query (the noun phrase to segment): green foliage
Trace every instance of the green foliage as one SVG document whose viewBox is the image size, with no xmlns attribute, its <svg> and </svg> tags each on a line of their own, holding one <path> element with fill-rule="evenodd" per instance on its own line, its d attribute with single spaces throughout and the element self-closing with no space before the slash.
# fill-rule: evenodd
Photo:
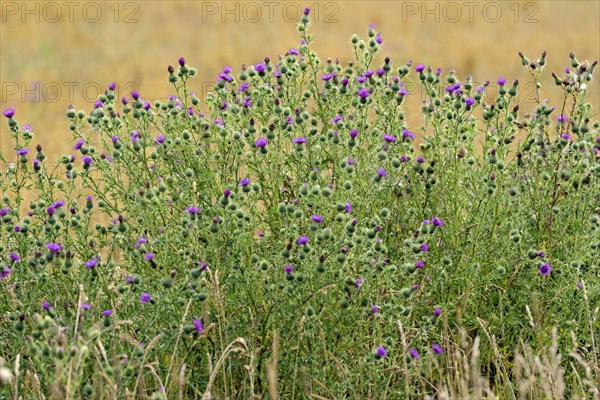
<svg viewBox="0 0 600 400">
<path fill-rule="evenodd" d="M 419 65 L 413 82 L 410 62 L 394 70 L 390 59 L 374 66 L 382 37 L 370 27 L 367 40 L 352 40 L 356 61 L 345 67 L 330 60 L 323 62 L 311 51 L 306 16 L 298 26 L 304 44 L 282 56 L 277 64 L 268 59 L 235 75 L 225 68 L 206 100 L 207 114 L 200 111 L 201 101 L 190 92 L 196 70 L 179 59 L 179 67 L 168 69 L 176 93 L 169 101 L 150 103 L 135 93 L 120 102 L 110 88 L 90 112 L 68 110 L 69 128 L 77 141 L 74 155 L 65 155 L 56 163 L 46 159 L 41 147 L 27 154 L 34 133 L 8 117 L 17 156 L 1 154 L 0 285 L 0 355 L 15 372 L 17 363 L 31 375 L 10 387 L 7 369 L 5 390 L 31 397 L 41 394 L 66 398 L 111 398 L 122 392 L 132 396 L 203 398 L 204 393 L 235 399 L 272 394 L 291 399 L 311 392 L 329 398 L 391 398 L 433 395 L 438 384 L 452 387 L 451 371 L 463 343 L 481 339 L 479 370 L 500 397 L 513 394 L 516 349 L 526 343 L 535 354 L 551 345 L 553 328 L 562 355 L 576 347 L 581 363 L 574 365 L 564 358 L 566 395 L 583 395 L 587 389 L 582 365 L 598 365 L 600 278 L 599 253 L 600 129 L 584 99 L 596 63 L 578 62 L 556 85 L 566 93 L 562 107 L 536 102 L 534 113 L 521 115 L 515 106 L 518 84 L 498 79 L 498 96 L 488 99 L 489 82 L 480 86 Z M 419 86 L 424 94 L 422 127 L 410 132 L 403 109 L 409 82 Z"/>
</svg>

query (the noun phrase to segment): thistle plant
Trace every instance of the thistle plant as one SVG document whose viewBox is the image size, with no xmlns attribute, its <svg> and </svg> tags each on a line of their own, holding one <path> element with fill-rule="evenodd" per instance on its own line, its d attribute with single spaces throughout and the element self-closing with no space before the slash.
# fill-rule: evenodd
<svg viewBox="0 0 600 400">
<path fill-rule="evenodd" d="M 486 92 L 491 82 L 476 85 L 472 78 L 410 61 L 395 66 L 390 57 L 379 60 L 384 36 L 371 24 L 364 40 L 355 35 L 349 40 L 354 59 L 345 66 L 335 59 L 320 60 L 311 47 L 310 10 L 306 9 L 298 26 L 300 44 L 274 60 L 267 57 L 236 72 L 228 66 L 218 73 L 213 90 L 202 100 L 193 93 L 195 70 L 183 57 L 166 69 L 173 92 L 166 101 L 150 101 L 135 91 L 119 100 L 112 83 L 88 111 L 70 107 L 66 113 L 74 152 L 51 161 L 34 141 L 34 129 L 18 122 L 18 110 L 4 110 L 15 152 L 1 155 L 0 256 L 0 351 L 1 393 L 9 396 L 61 398 L 297 398 L 309 393 L 315 398 L 417 398 L 447 394 L 504 398 L 530 396 L 558 393 L 557 379 L 524 384 L 539 371 L 523 374 L 529 360 L 550 348 L 563 355 L 554 367 L 564 396 L 572 398 L 598 395 L 600 268 L 600 125 L 586 100 L 597 62 L 578 61 L 571 53 L 571 67 L 555 77 L 556 89 L 564 92 L 564 103 L 553 106 L 539 99 L 525 114 L 518 106 L 518 82 L 495 77 L 499 93 L 492 99 Z M 409 126 L 404 108 L 409 97 L 408 82 L 423 93 L 421 126 Z M 535 61 L 520 57 L 537 83 L 548 58 L 546 51 Z M 472 373 L 472 378 L 454 375 L 454 365 Z"/>
</svg>

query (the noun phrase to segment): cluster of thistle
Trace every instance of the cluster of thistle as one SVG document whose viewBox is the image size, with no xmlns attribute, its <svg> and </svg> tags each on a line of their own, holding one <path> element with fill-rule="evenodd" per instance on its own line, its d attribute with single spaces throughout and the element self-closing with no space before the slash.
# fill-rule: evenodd
<svg viewBox="0 0 600 400">
<path fill-rule="evenodd" d="M 441 70 L 409 62 L 394 70 L 390 57 L 374 64 L 383 39 L 371 24 L 365 41 L 353 35 L 351 42 L 356 60 L 343 67 L 338 60 L 321 61 L 311 49 L 312 36 L 307 32 L 310 11 L 306 9 L 299 25 L 301 43 L 274 62 L 270 58 L 243 68 L 236 76 L 230 66 L 222 69 L 204 105 L 190 89 L 189 79 L 198 73 L 181 58 L 167 70 L 175 91 L 167 101 L 146 101 L 136 91 L 118 101 L 113 83 L 88 112 L 68 108 L 67 117 L 75 139 L 73 153 L 62 156 L 57 166 L 49 162 L 39 145 L 32 161 L 28 148 L 33 138 L 32 128 L 19 126 L 12 109 L 4 111 L 15 142 L 16 163 L 10 163 L 0 183 L 5 194 L 0 212 L 0 283 L 28 300 L 9 299 L 0 308 L 11 316 L 16 352 L 30 339 L 46 338 L 49 325 L 78 326 L 92 341 L 100 334 L 125 361 L 147 357 L 139 346 L 162 333 L 166 341 L 155 350 L 170 355 L 177 344 L 191 347 L 208 335 L 243 337 L 257 347 L 271 348 L 252 327 L 254 317 L 283 331 L 283 358 L 295 354 L 310 364 L 313 338 L 321 334 L 345 365 L 356 366 L 356 350 L 380 360 L 419 359 L 424 350 L 435 356 L 444 352 L 444 337 L 439 321 L 441 315 L 456 324 L 455 313 L 485 319 L 514 343 L 522 327 L 517 318 L 501 319 L 505 304 L 581 286 L 597 269 L 598 240 L 583 246 L 581 228 L 598 231 L 597 194 L 599 173 L 600 130 L 583 100 L 596 63 L 572 61 L 574 70 L 556 82 L 565 90 L 565 101 L 553 132 L 550 118 L 554 109 L 541 102 L 532 116 L 519 117 L 515 100 L 519 83 L 497 78 L 498 96 L 491 102 L 484 97 L 489 82 L 476 86 L 470 76 L 462 83 L 452 70 L 444 79 Z M 403 109 L 413 69 L 426 98 L 423 104 L 424 125 L 420 131 L 408 127 Z M 488 306 L 461 298 L 466 291 L 485 298 L 489 288 L 507 285 Z M 31 355 L 63 355 L 63 342 L 51 340 L 52 346 L 30 346 Z M 406 347 L 396 335 L 398 319 L 407 327 Z M 51 290 L 28 292 L 27 281 L 53 286 Z M 547 62 L 545 53 L 538 61 L 523 63 L 536 72 Z M 282 362 L 282 376 L 293 376 L 294 364 Z M 478 156 L 475 141 L 483 130 L 483 155 Z M 133 335 L 117 319 L 130 320 L 137 332 Z M 23 196 L 27 191 L 38 196 L 26 206 Z M 182 319 L 187 337 L 176 342 Z M 217 340 L 201 341 L 213 353 Z M 81 284 L 87 296 L 72 295 Z M 253 317 L 240 310 L 240 305 L 249 305 Z M 339 338 L 344 336 L 357 339 L 350 345 Z M 294 342 L 309 345 L 291 351 Z M 320 323 L 332 327 L 323 332 Z"/>
</svg>

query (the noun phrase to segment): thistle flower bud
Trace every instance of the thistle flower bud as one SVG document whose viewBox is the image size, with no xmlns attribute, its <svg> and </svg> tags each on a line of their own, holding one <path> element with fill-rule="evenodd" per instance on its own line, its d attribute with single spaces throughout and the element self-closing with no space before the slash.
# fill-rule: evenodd
<svg viewBox="0 0 600 400">
<path fill-rule="evenodd" d="M 521 52 L 519 50 L 519 56 L 521 57 L 522 63 L 523 66 L 527 66 L 530 62 L 528 58 Z"/>
<path fill-rule="evenodd" d="M 546 63 L 546 60 L 547 52 L 545 51 L 544 50 L 540 59 L 538 59 L 538 64 L 543 67 Z"/>
<path fill-rule="evenodd" d="M 579 67 L 580 63 L 576 58 L 575 53 L 571 52 L 569 56 L 570 56 L 571 60 L 571 65 L 574 69 L 575 68 Z"/>
</svg>

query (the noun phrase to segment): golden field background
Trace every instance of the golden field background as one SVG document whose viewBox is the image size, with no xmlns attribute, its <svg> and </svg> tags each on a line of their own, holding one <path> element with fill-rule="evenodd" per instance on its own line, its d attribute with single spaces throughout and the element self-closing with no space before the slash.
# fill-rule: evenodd
<svg viewBox="0 0 600 400">
<path fill-rule="evenodd" d="M 521 81 L 521 103 L 532 93 L 523 86 L 531 81 L 516 52 L 522 51 L 531 59 L 537 58 L 543 50 L 548 50 L 548 65 L 543 81 L 542 96 L 556 105 L 562 98 L 550 75 L 553 70 L 559 73 L 569 64 L 568 52 L 575 51 L 579 60 L 600 60 L 600 1 L 499 1 L 495 2 L 465 1 L 362 1 L 153 1 L 41 2 L 1 1 L 0 55 L 1 108 L 14 107 L 20 125 L 30 123 L 36 136 L 33 144 L 41 143 L 51 158 L 71 152 L 72 142 L 64 112 L 71 102 L 79 109 L 90 110 L 100 87 L 104 90 L 110 82 L 117 82 L 119 96 L 127 95 L 135 86 L 146 100 L 165 98 L 172 93 L 165 68 L 182 56 L 200 71 L 192 85 L 194 90 L 204 96 L 223 66 L 230 65 L 236 75 L 242 64 L 255 64 L 267 56 L 274 59 L 299 43 L 296 26 L 302 7 L 312 7 L 312 31 L 316 36 L 315 48 L 322 59 L 339 57 L 344 64 L 353 58 L 349 41 L 353 32 L 366 37 L 367 24 L 375 23 L 384 40 L 377 66 L 386 55 L 391 57 L 396 68 L 410 59 L 415 63 L 456 70 L 461 81 L 470 73 L 476 82 L 506 77 L 510 83 L 515 77 Z M 7 126 L 3 117 L 0 126 L 0 148 L 9 158 L 14 157 Z M 419 123 L 420 95 L 415 93 L 408 104 L 409 122 Z M 589 97 L 598 113 L 600 79 L 596 78 Z M 520 110 L 533 110 L 534 104 L 524 104 Z"/>
</svg>

